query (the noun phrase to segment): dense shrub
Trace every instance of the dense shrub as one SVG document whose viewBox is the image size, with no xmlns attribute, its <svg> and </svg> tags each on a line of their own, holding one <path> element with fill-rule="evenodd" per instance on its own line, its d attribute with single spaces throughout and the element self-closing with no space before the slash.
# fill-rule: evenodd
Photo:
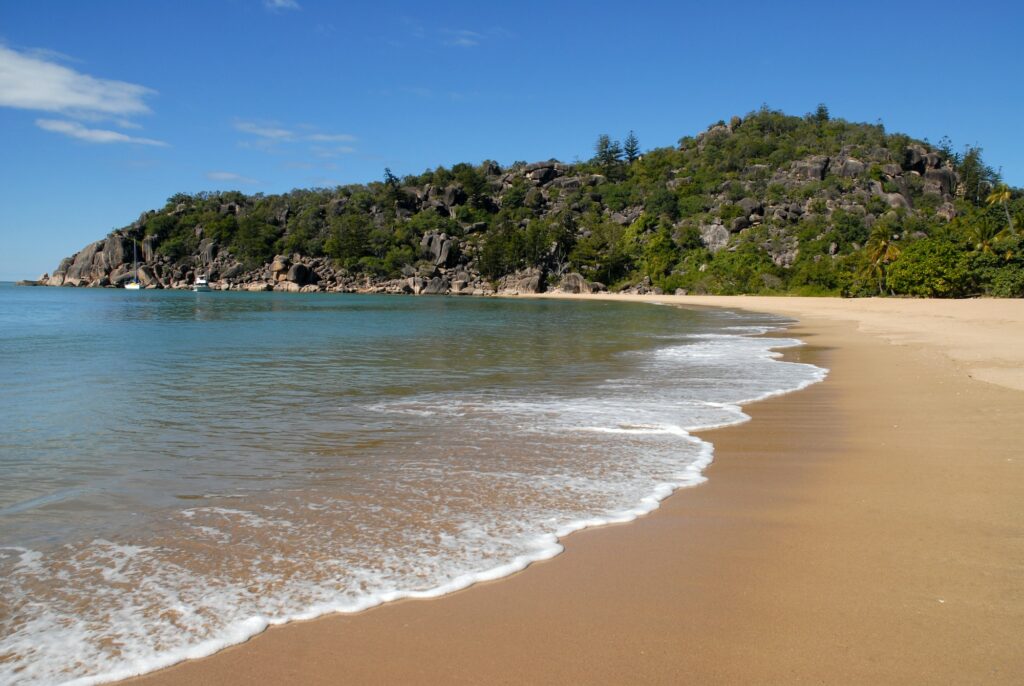
<svg viewBox="0 0 1024 686">
<path fill-rule="evenodd" d="M 974 288 L 974 278 L 968 254 L 958 246 L 950 242 L 938 239 L 923 239 L 911 243 L 904 248 L 899 256 L 889 267 L 886 273 L 885 285 L 895 293 L 925 297 L 960 297 L 971 294 Z"/>
</svg>

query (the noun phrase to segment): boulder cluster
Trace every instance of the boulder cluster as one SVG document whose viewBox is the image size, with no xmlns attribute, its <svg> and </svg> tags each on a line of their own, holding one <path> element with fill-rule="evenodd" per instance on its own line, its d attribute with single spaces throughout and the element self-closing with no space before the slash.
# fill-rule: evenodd
<svg viewBox="0 0 1024 686">
<path fill-rule="evenodd" d="M 788 229 L 804 218 L 820 215 L 828 219 L 838 210 L 861 218 L 868 229 L 885 212 L 892 210 L 913 210 L 914 195 L 931 195 L 941 202 L 935 214 L 949 221 L 955 216 L 954 195 L 957 190 L 958 178 L 950 161 L 920 145 L 909 145 L 900 161 L 886 147 L 870 151 L 860 160 L 846 150 L 836 157 L 812 155 L 773 172 L 767 165 L 752 165 L 743 171 L 742 180 L 723 183 L 712 210 L 710 221 L 698 225 L 701 241 L 712 254 L 733 245 L 733 236 L 761 226 L 769 226 L 762 247 L 778 267 L 790 267 L 800 253 L 797 237 Z M 844 181 L 843 193 L 818 192 L 800 200 L 790 199 L 794 192 L 812 182 L 822 182 L 831 173 Z M 766 184 L 786 191 L 784 198 L 774 201 L 765 199 L 755 188 Z M 738 208 L 735 216 L 724 219 L 722 209 L 728 206 Z M 669 180 L 669 188 L 688 182 L 685 177 Z M 745 195 L 733 203 L 729 196 L 737 193 Z M 872 203 L 873 197 L 882 200 L 881 206 Z"/>
<path fill-rule="evenodd" d="M 508 275 L 495 284 L 481 277 L 480 273 L 455 259 L 458 242 L 444 234 L 426 234 L 420 244 L 432 267 L 427 269 L 406 268 L 409 274 L 396 279 L 375 279 L 362 275 L 353 275 L 332 265 L 332 261 L 323 257 L 310 258 L 298 254 L 277 256 L 268 264 L 253 270 L 247 270 L 227 252 L 217 252 L 215 243 L 206 243 L 194 266 L 175 265 L 152 250 L 146 250 L 146 258 L 134 268 L 132 256 L 132 241 L 118 232 L 103 240 L 92 243 L 71 257 L 64 259 L 53 274 L 43 274 L 38 281 L 25 281 L 24 285 L 79 287 L 122 287 L 136 277 L 144 289 L 191 289 L 197 277 L 206 277 L 212 290 L 263 291 L 306 293 L 321 292 L 432 295 L 504 295 L 535 294 L 547 291 L 551 277 L 544 269 L 532 268 Z M 579 274 L 569 273 L 556 279 L 554 290 L 569 293 L 590 293 L 606 290 L 604 285 L 588 281 Z"/>
</svg>

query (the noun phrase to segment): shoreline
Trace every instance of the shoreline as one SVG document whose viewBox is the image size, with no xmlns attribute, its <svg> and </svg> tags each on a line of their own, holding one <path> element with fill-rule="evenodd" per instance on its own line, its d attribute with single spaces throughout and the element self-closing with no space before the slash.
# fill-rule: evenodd
<svg viewBox="0 0 1024 686">
<path fill-rule="evenodd" d="M 743 406 L 755 421 L 698 434 L 714 442 L 717 459 L 705 472 L 711 481 L 697 489 L 678 489 L 658 510 L 625 526 L 611 525 L 583 530 L 561 540 L 566 551 L 552 560 L 530 564 L 529 571 L 487 582 L 432 600 L 402 600 L 353 615 L 335 615 L 273 628 L 247 642 L 224 650 L 211 657 L 187 662 L 124 683 L 242 683 L 257 676 L 285 683 L 332 683 L 346 675 L 357 683 L 380 681 L 453 682 L 507 682 L 524 667 L 508 659 L 507 640 L 491 634 L 491 642 L 466 629 L 481 625 L 492 632 L 503 624 L 502 616 L 529 606 L 535 612 L 521 622 L 553 640 L 531 647 L 547 656 L 541 671 L 530 671 L 527 681 L 550 683 L 577 681 L 594 682 L 605 671 L 631 666 L 634 671 L 620 672 L 621 680 L 665 681 L 668 668 L 693 670 L 709 661 L 665 655 L 642 667 L 607 644 L 595 655 L 566 664 L 556 658 L 581 647 L 568 634 L 556 630 L 540 602 L 573 607 L 555 626 L 591 615 L 603 616 L 623 602 L 612 590 L 592 607 L 580 607 L 577 588 L 599 567 L 602 577 L 626 572 L 620 583 L 653 582 L 654 588 L 669 591 L 664 574 L 684 580 L 691 592 L 680 597 L 685 608 L 703 607 L 699 615 L 714 624 L 721 611 L 704 607 L 699 595 L 718 596 L 726 589 L 749 594 L 753 590 L 715 575 L 691 578 L 694 568 L 725 552 L 715 532 L 743 539 L 749 528 L 768 527 L 763 516 L 737 521 L 730 507 L 743 504 L 728 498 L 728 490 L 738 488 L 745 467 L 735 457 L 766 437 L 783 433 L 811 409 L 827 413 L 835 409 L 815 397 L 837 395 L 830 380 L 801 391 Z M 859 335 L 848 325 L 812 316 L 813 324 L 799 323 L 784 331 L 811 345 L 785 351 L 785 359 L 842 357 L 842 341 Z M 631 580 L 629 561 L 650 568 L 644 554 L 624 560 L 618 551 L 654 542 L 658 548 L 666 544 L 664 529 L 680 528 L 686 553 L 650 577 Z M 799 464 L 781 481 L 777 474 L 761 473 L 758 478 L 784 492 L 809 479 L 822 465 L 808 463 L 804 450 L 782 451 L 781 456 Z M 661 611 L 637 612 L 633 608 L 619 618 L 639 636 L 654 638 L 638 619 L 668 620 Z M 718 306 L 720 302 L 695 302 L 698 298 L 607 296 L 611 299 Z M 445 631 L 406 636 L 409 625 L 441 622 Z M 720 654 L 735 637 L 727 633 L 718 643 L 702 640 L 703 650 Z M 724 306 L 766 312 L 750 298 L 733 298 Z M 734 672 L 726 681 L 767 679 L 768 671 Z M 818 417 L 834 438 L 842 421 Z M 624 634 L 606 625 L 597 642 Z M 752 554 L 747 562 L 764 567 L 771 557 Z M 443 655 L 458 651 L 466 662 L 452 665 Z M 690 641 L 700 638 L 702 626 L 690 626 Z M 780 451 L 776 450 L 772 467 L 760 466 L 762 473 L 779 466 Z M 394 648 L 396 633 L 413 643 Z M 375 655 L 377 660 L 360 658 L 358 668 L 351 655 Z M 704 673 L 705 679 L 720 680 L 714 671 Z M 812 444 L 819 450 L 831 444 L 817 440 Z M 797 501 L 812 495 L 802 491 L 793 495 Z M 430 644 L 435 652 L 410 650 Z M 762 497 L 772 489 L 759 487 L 754 490 Z M 709 510 L 694 519 L 694 508 Z M 923 360 L 933 366 L 941 355 Z M 587 622 L 584 627 L 593 634 L 594 623 Z M 529 636 L 518 636 L 520 649 Z M 995 387 L 992 392 L 1018 394 Z M 876 340 L 873 347 L 887 345 Z"/>
</svg>

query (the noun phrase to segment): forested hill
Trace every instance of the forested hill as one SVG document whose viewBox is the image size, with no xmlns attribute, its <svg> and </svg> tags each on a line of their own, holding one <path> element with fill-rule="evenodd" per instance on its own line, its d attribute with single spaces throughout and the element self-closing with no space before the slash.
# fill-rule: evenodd
<svg viewBox="0 0 1024 686">
<path fill-rule="evenodd" d="M 1024 192 L 1003 185 L 975 147 L 956 152 L 947 144 L 932 145 L 870 125 L 830 118 L 826 107 L 800 118 L 765 109 L 718 123 L 672 147 L 644 151 L 632 133 L 621 144 L 602 134 L 589 161 L 571 164 L 557 162 L 460 164 L 398 179 L 386 169 L 383 180 L 360 185 L 294 191 L 278 195 L 246 195 L 236 191 L 173 195 L 162 209 L 144 212 L 138 220 L 64 260 L 43 282 L 55 286 L 123 286 L 132 276 L 133 241 L 138 247 L 140 281 L 149 288 L 188 288 L 197 275 L 207 275 L 215 289 L 465 293 L 614 290 L 649 292 L 958 296 L 1024 296 L 1024 241 L 1017 229 L 1024 224 Z"/>
</svg>

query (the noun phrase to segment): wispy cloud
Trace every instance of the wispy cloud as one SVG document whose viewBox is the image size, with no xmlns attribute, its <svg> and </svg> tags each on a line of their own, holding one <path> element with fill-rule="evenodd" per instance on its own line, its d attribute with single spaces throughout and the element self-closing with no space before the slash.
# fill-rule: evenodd
<svg viewBox="0 0 1024 686">
<path fill-rule="evenodd" d="M 414 17 L 400 16 L 396 32 L 382 39 L 387 45 L 397 48 L 403 48 L 411 45 L 419 48 L 434 45 L 466 49 L 478 47 L 486 43 L 514 37 L 512 33 L 501 27 L 480 28 L 476 29 L 426 26 Z"/>
<path fill-rule="evenodd" d="M 74 57 L 58 51 L 46 48 L 30 48 L 24 51 L 24 54 L 46 61 L 53 62 L 59 61 L 75 63 L 81 63 L 81 60 Z"/>
<path fill-rule="evenodd" d="M 146 86 L 120 81 L 93 77 L 57 63 L 56 59 L 67 59 L 51 51 L 37 50 L 22 52 L 0 45 L 0 106 L 65 114 L 71 116 L 91 116 L 120 117 L 151 113 L 144 99 L 157 93 Z"/>
<path fill-rule="evenodd" d="M 448 46 L 468 48 L 479 46 L 484 37 L 481 33 L 469 30 L 455 30 L 444 29 L 441 33 L 446 37 L 442 42 Z"/>
<path fill-rule="evenodd" d="M 106 128 L 95 128 L 82 123 L 110 122 L 123 129 L 141 129 L 130 117 L 152 113 L 145 99 L 157 93 L 153 89 L 137 84 L 91 76 L 59 63 L 78 61 L 57 51 L 37 48 L 19 51 L 0 44 L 0 107 L 6 107 L 50 113 L 77 120 L 44 118 L 36 119 L 34 124 L 41 129 L 91 143 L 107 144 L 118 143 L 166 147 L 166 142 L 150 138 L 134 136 Z"/>
<path fill-rule="evenodd" d="M 205 174 L 206 178 L 213 181 L 234 183 L 246 185 L 255 185 L 260 184 L 258 180 L 231 172 L 223 171 L 212 171 Z"/>
<path fill-rule="evenodd" d="M 255 122 L 243 121 L 235 121 L 234 128 L 241 132 L 254 135 L 258 137 L 276 140 L 291 140 L 295 137 L 295 133 L 288 129 L 282 128 L 273 124 L 263 124 Z"/>
<path fill-rule="evenodd" d="M 285 127 L 276 122 L 237 120 L 232 125 L 237 131 L 272 141 L 291 142 L 296 141 L 321 142 L 354 142 L 358 139 L 353 134 L 341 133 L 308 132 L 314 127 L 304 125 L 294 128 Z"/>
<path fill-rule="evenodd" d="M 166 147 L 167 143 L 163 141 L 147 138 L 131 136 L 113 130 L 89 128 L 77 122 L 64 120 L 46 119 L 36 119 L 35 124 L 41 129 L 66 135 L 70 137 L 89 142 L 102 144 L 119 143 L 129 143 L 143 145 Z"/>
<path fill-rule="evenodd" d="M 294 154 L 305 147 L 305 153 L 320 159 L 328 159 L 356 153 L 355 148 L 351 144 L 358 140 L 356 136 L 346 133 L 335 133 L 319 131 L 315 126 L 307 124 L 288 126 L 272 121 L 235 120 L 232 127 L 250 137 L 237 143 L 240 147 L 271 153 L 283 153 Z"/>
<path fill-rule="evenodd" d="M 355 153 L 356 151 L 352 146 L 313 146 L 309 149 L 314 155 L 320 158 L 332 158 Z"/>
<path fill-rule="evenodd" d="M 310 134 L 305 136 L 305 140 L 316 142 L 353 142 L 357 139 L 355 136 L 348 134 Z"/>
<path fill-rule="evenodd" d="M 272 11 L 293 10 L 298 10 L 302 9 L 297 0 L 264 0 L 263 4 L 265 8 Z"/>
</svg>

